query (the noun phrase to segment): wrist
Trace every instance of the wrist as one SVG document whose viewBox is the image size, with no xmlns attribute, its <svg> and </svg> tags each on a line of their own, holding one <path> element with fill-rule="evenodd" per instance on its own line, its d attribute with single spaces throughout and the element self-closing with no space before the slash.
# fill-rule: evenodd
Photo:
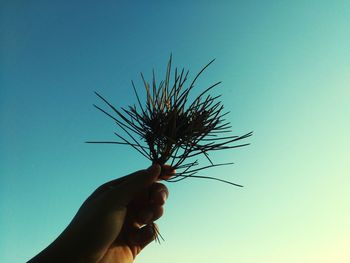
<svg viewBox="0 0 350 263">
<path fill-rule="evenodd" d="M 92 262 L 90 261 L 84 260 L 84 257 L 80 250 L 76 248 L 76 244 L 74 245 L 70 239 L 66 235 L 66 230 L 54 241 L 37 255 L 26 263 L 43 263 L 48 262 L 53 263 L 70 262 L 74 263 L 85 262 Z"/>
</svg>

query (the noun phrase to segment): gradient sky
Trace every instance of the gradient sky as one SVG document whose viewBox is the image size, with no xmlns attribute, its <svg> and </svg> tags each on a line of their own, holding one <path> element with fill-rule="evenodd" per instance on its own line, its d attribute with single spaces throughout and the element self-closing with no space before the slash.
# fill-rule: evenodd
<svg viewBox="0 0 350 263">
<path fill-rule="evenodd" d="M 87 140 L 112 140 L 116 128 L 110 120 L 92 107 L 92 103 L 100 103 L 92 91 L 98 91 L 119 107 L 135 103 L 130 83 L 133 78 L 141 92 L 140 71 L 150 78 L 152 67 L 161 76 L 171 51 L 176 66 L 189 68 L 194 76 L 212 57 L 217 59 L 198 82 L 198 91 L 219 80 L 224 82 L 214 91 L 224 95 L 223 103 L 230 112 L 229 118 L 237 135 L 254 130 L 254 136 L 248 139 L 251 146 L 213 155 L 214 161 L 235 161 L 233 166 L 204 171 L 202 175 L 211 175 L 243 184 L 243 189 L 215 182 L 195 179 L 169 185 L 170 196 L 165 208 L 166 213 L 159 223 L 165 243 L 150 245 L 135 262 L 197 262 L 282 263 L 306 262 L 310 263 L 350 262 L 350 103 L 350 1 L 219 1 L 215 5 L 205 1 L 178 1 L 174 3 L 132 3 L 125 1 L 62 1 L 18 1 L 0 2 L 0 228 L 0 262 L 24 262 L 48 245 L 68 224 L 83 201 L 97 186 L 109 180 L 148 166 L 149 162 L 130 149 L 122 146 L 83 144 Z"/>
</svg>

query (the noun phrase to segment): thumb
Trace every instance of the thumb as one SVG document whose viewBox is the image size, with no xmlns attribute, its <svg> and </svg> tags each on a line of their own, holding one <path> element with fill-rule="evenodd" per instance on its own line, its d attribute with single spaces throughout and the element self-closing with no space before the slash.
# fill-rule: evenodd
<svg viewBox="0 0 350 263">
<path fill-rule="evenodd" d="M 125 206 L 131 202 L 137 193 L 153 184 L 158 178 L 161 172 L 161 168 L 159 164 L 154 164 L 148 168 L 149 169 L 141 170 L 126 176 L 123 178 L 123 182 L 114 188 L 110 190 L 106 197 L 110 200 L 109 201 L 120 206 Z"/>
</svg>

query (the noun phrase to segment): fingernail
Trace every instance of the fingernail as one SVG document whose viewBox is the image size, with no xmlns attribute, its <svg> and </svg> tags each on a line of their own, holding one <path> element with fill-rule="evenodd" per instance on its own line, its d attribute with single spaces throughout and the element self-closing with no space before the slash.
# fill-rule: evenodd
<svg viewBox="0 0 350 263">
<path fill-rule="evenodd" d="M 153 213 L 149 211 L 143 211 L 141 212 L 140 212 L 139 216 L 142 221 L 142 223 L 143 223 L 147 224 L 151 222 L 153 218 Z"/>
</svg>

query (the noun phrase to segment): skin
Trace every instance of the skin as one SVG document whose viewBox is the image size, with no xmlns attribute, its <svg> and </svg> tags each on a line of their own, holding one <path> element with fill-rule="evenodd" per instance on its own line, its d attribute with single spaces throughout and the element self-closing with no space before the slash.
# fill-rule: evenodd
<svg viewBox="0 0 350 263">
<path fill-rule="evenodd" d="M 155 235 L 153 222 L 162 216 L 163 212 L 163 206 L 168 196 L 168 190 L 165 185 L 156 181 L 160 178 L 169 178 L 175 171 L 165 164 L 162 168 L 156 164 L 145 170 L 141 170 L 121 178 L 109 182 L 99 187 L 83 204 L 72 221 L 60 236 L 51 244 L 39 254 L 27 263 L 46 262 L 55 262 L 116 263 L 128 263 L 133 262 L 135 258 L 145 246 L 155 239 Z"/>
</svg>

